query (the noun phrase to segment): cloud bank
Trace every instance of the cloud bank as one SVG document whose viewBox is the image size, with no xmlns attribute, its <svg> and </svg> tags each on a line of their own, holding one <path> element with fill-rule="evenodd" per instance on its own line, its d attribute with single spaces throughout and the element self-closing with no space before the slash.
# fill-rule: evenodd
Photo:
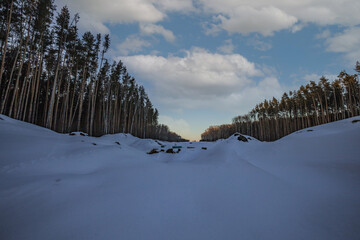
<svg viewBox="0 0 360 240">
<path fill-rule="evenodd" d="M 158 101 L 157 105 L 164 105 L 175 110 L 183 108 L 190 109 L 214 109 L 235 113 L 246 112 L 257 103 L 265 98 L 269 98 L 273 96 L 279 96 L 283 91 L 276 77 L 272 76 L 265 76 L 264 70 L 257 67 L 254 63 L 249 61 L 244 57 L 238 54 L 223 54 L 213 53 L 201 48 L 194 48 L 186 53 L 184 57 L 176 57 L 172 56 L 166 57 L 147 55 L 124 56 L 120 57 L 128 68 L 137 78 L 150 83 L 154 86 L 152 99 Z"/>
</svg>

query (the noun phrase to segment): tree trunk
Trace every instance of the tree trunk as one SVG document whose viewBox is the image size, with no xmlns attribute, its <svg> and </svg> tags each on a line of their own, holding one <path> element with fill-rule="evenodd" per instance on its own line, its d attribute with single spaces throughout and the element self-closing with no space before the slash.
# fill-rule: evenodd
<svg viewBox="0 0 360 240">
<path fill-rule="evenodd" d="M 2 77 L 4 68 L 5 60 L 7 49 L 7 44 L 10 31 L 10 28 L 12 16 L 13 4 L 13 0 L 12 0 L 10 8 L 10 11 L 8 21 L 7 30 L 5 38 L 5 42 L 2 51 L 2 58 L 0 70 L 0 86 L 1 88 L 2 81 Z"/>
</svg>

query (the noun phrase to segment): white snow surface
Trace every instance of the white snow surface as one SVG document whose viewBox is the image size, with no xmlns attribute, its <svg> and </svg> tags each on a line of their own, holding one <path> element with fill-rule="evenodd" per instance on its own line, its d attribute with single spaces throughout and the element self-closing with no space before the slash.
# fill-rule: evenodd
<svg viewBox="0 0 360 240">
<path fill-rule="evenodd" d="M 261 142 L 253 138 L 247 142 L 239 142 L 236 136 L 215 142 L 173 143 L 136 138 L 128 134 L 107 135 L 99 138 L 56 133 L 47 129 L 0 115 L 0 240 L 74 239 L 175 240 L 203 240 L 291 239 L 360 240 L 360 122 L 352 123 L 357 117 L 323 125 L 302 130 L 271 143 Z M 161 149 L 160 143 L 166 145 L 165 150 L 175 145 L 182 146 L 181 152 L 176 154 L 159 153 L 150 155 L 145 153 L 154 148 Z"/>
</svg>

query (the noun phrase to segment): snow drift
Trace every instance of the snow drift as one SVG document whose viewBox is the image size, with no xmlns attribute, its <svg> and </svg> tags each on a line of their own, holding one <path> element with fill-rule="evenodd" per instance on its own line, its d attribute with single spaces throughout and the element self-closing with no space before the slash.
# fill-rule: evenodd
<svg viewBox="0 0 360 240">
<path fill-rule="evenodd" d="M 49 130 L 0 115 L 0 239 L 15 239 L 167 239 L 355 239 L 360 239 L 360 122 L 353 122 L 357 117 L 298 131 L 275 142 L 267 143 L 253 139 L 246 142 L 239 141 L 236 136 L 212 143 L 199 142 L 189 143 L 177 143 L 159 142 L 149 139 L 139 139 L 127 134 L 108 135 L 98 138 L 79 135 L 59 134 Z M 155 148 L 160 150 L 172 148 L 176 144 L 182 148 L 178 154 L 159 153 L 150 155 L 145 153 Z"/>
</svg>

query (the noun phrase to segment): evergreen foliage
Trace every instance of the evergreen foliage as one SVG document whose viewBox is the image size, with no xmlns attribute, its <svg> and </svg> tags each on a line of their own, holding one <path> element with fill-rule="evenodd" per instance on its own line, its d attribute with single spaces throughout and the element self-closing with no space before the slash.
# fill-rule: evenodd
<svg viewBox="0 0 360 240">
<path fill-rule="evenodd" d="M 78 31 L 79 14 L 71 16 L 70 11 L 65 5 L 57 14 L 53 0 L 2 0 L 0 6 L 0 61 L 0 113 L 18 119 L 46 127 L 62 133 L 76 131 L 86 132 L 93 136 L 119 132 L 128 133 L 141 138 L 152 138 L 173 141 L 179 141 L 183 140 L 180 136 L 170 131 L 168 127 L 158 124 L 158 111 L 153 106 L 145 91 L 144 87 L 139 85 L 129 73 L 122 62 L 109 62 L 105 55 L 110 46 L 110 38 L 108 34 L 103 37 L 99 34 L 94 35 L 90 32 L 86 32 L 80 37 Z"/>
<path fill-rule="evenodd" d="M 201 135 L 202 141 L 214 141 L 223 138 L 227 138 L 236 132 L 252 136 L 262 141 L 273 141 L 298 130 L 355 116 L 360 114 L 360 88 L 358 76 L 360 72 L 360 65 L 358 61 L 355 68 L 356 74 L 350 75 L 343 70 L 335 81 L 331 82 L 323 76 L 318 83 L 312 81 L 296 90 L 284 94 L 280 100 L 274 98 L 270 100 L 266 100 L 261 103 L 256 105 L 248 114 L 237 116 L 233 118 L 232 124 L 226 124 L 218 126 L 211 126 Z"/>
</svg>

